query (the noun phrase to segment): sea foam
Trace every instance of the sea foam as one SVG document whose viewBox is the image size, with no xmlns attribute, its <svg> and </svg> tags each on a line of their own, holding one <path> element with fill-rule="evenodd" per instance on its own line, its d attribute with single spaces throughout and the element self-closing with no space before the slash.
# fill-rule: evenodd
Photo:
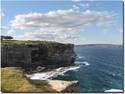
<svg viewBox="0 0 125 94">
<path fill-rule="evenodd" d="M 108 90 L 105 90 L 105 92 L 123 92 L 123 90 L 119 89 L 112 89 Z"/>
<path fill-rule="evenodd" d="M 80 66 L 74 66 L 70 67 L 61 67 L 57 69 L 50 71 L 41 73 L 37 73 L 29 75 L 26 76 L 33 80 L 48 80 L 52 78 L 53 77 L 57 77 L 59 75 L 64 75 L 64 73 L 68 72 L 66 71 L 74 70 L 74 71 L 80 68 Z"/>
<path fill-rule="evenodd" d="M 88 66 L 91 65 L 86 61 L 81 61 L 83 62 L 77 61 L 76 60 L 75 64 Z"/>
<path fill-rule="evenodd" d="M 85 57 L 78 54 L 76 58 L 79 59 L 84 59 Z"/>
</svg>

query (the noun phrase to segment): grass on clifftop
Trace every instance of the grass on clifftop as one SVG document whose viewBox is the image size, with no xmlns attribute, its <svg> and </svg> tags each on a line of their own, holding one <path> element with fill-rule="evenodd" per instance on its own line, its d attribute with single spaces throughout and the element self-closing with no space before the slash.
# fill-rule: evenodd
<svg viewBox="0 0 125 94">
<path fill-rule="evenodd" d="M 57 92 L 51 88 L 47 83 L 46 81 L 39 81 L 39 79 L 36 83 L 36 81 L 29 80 L 31 79 L 26 78 L 22 70 L 17 68 L 11 67 L 7 67 L 5 68 L 1 68 L 1 88 L 2 92 Z"/>
<path fill-rule="evenodd" d="M 31 45 L 31 47 L 34 46 L 42 45 L 47 48 L 48 48 L 49 51 L 48 51 L 51 57 L 53 54 L 54 54 L 60 52 L 58 53 L 62 53 L 62 52 L 66 50 L 64 49 L 70 49 L 71 48 L 72 49 L 73 48 L 73 44 L 65 44 L 52 41 L 40 41 L 26 40 L 25 41 L 19 40 L 2 40 L 1 43 L 1 45 L 5 46 L 4 45 L 14 46 L 18 45 L 22 46 L 20 45 L 29 46 L 30 47 Z M 51 52 L 52 54 L 50 54 Z"/>
<path fill-rule="evenodd" d="M 4 44 L 40 44 L 45 42 L 43 41 L 33 41 L 29 40 L 25 41 L 21 40 L 2 40 L 1 43 Z"/>
<path fill-rule="evenodd" d="M 1 44 L 25 44 L 25 45 L 29 44 L 30 46 L 30 44 L 34 45 L 41 44 L 52 44 L 50 43 L 54 44 L 52 43 L 57 44 L 55 43 L 60 44 L 64 45 L 65 44 L 55 42 L 53 41 L 42 41 L 36 40 L 38 41 L 34 40 L 35 41 L 31 40 L 1 40 Z"/>
</svg>

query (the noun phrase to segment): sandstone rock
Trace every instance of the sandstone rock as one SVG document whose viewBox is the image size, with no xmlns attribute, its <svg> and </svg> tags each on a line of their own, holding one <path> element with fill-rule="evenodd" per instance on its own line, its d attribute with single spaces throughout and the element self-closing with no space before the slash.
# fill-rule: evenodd
<svg viewBox="0 0 125 94">
<path fill-rule="evenodd" d="M 25 69 L 25 71 L 29 72 L 29 73 L 34 71 L 38 72 L 43 70 L 46 69 L 53 69 L 55 68 L 69 66 L 74 64 L 75 58 L 75 54 L 73 50 L 74 46 L 75 45 L 69 44 L 65 44 L 50 42 L 40 42 L 38 43 L 36 42 L 28 44 L 28 43 L 26 44 L 27 41 L 25 41 L 24 44 L 20 44 L 16 43 L 14 45 L 11 41 L 11 43 L 4 44 L 3 42 L 1 45 L 1 61 L 2 67 L 20 67 L 24 69 Z M 38 66 L 41 67 L 41 70 L 39 67 L 38 69 Z M 42 69 L 43 68 L 44 66 L 44 69 Z"/>
<path fill-rule="evenodd" d="M 57 91 L 58 92 L 79 92 L 79 86 L 78 81 L 69 81 L 55 80 L 49 80 L 47 81 L 48 83 L 52 88 L 52 89 Z"/>
</svg>

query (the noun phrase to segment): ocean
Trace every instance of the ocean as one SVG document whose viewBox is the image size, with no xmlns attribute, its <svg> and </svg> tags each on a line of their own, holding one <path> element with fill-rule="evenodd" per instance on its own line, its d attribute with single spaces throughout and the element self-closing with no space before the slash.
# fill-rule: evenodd
<svg viewBox="0 0 125 94">
<path fill-rule="evenodd" d="M 112 48 L 105 47 L 107 48 L 101 47 L 86 47 L 78 46 L 74 49 L 77 55 L 75 63 L 75 64 L 79 66 L 74 67 L 72 67 L 62 68 L 56 69 L 56 71 L 43 73 L 38 73 L 31 76 L 31 79 L 39 79 L 43 80 L 48 79 L 67 80 L 78 80 L 79 82 L 80 91 L 78 91 L 82 93 L 87 92 L 113 92 L 118 91 L 118 92 L 123 90 L 123 49 L 118 47 L 110 47 Z"/>
</svg>

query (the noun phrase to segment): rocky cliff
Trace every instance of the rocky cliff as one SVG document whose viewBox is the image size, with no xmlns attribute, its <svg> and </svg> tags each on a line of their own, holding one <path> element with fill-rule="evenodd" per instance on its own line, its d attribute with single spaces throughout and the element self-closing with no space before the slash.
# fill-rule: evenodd
<svg viewBox="0 0 125 94">
<path fill-rule="evenodd" d="M 34 71 L 39 72 L 48 69 L 50 69 L 67 66 L 74 65 L 75 55 L 74 50 L 73 52 L 74 45 L 70 44 L 64 44 L 52 42 L 33 41 L 23 41 L 9 40 L 7 41 L 2 41 L 1 48 L 1 63 L 2 67 L 20 67 L 24 69 L 24 70 L 28 72 L 32 72 Z"/>
</svg>

